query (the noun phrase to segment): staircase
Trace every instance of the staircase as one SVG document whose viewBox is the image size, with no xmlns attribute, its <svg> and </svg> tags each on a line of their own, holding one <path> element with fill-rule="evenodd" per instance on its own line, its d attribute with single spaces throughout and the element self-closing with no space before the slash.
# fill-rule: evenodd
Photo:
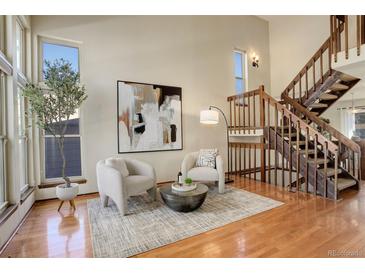
<svg viewBox="0 0 365 274">
<path fill-rule="evenodd" d="M 256 158 L 260 158 L 260 180 L 287 188 L 291 191 L 301 191 L 337 200 L 346 189 L 360 189 L 360 147 L 354 142 L 320 118 L 321 114 L 329 108 L 361 80 L 357 77 L 332 69 L 332 64 L 337 58 L 337 53 L 341 52 L 341 40 L 345 46 L 345 52 L 349 51 L 348 33 L 349 23 L 348 16 L 331 16 L 331 35 L 323 44 L 291 82 L 281 95 L 282 102 L 278 102 L 264 91 L 263 87 L 248 93 L 227 97 L 230 105 L 230 132 L 236 136 L 247 131 L 264 130 L 260 140 L 260 151 L 258 155 L 254 152 L 255 159 L 253 173 L 256 180 Z M 247 176 L 247 169 L 242 169 L 242 157 L 246 167 L 246 149 L 241 150 L 248 145 L 244 142 L 230 141 L 230 172 L 243 176 Z M 363 44 L 365 35 L 364 26 L 361 31 L 357 24 L 357 49 Z M 255 117 L 259 108 L 260 116 L 259 123 L 249 117 Z M 357 16 L 357 22 L 364 22 L 363 16 Z M 251 151 L 249 149 L 249 163 L 251 168 Z"/>
</svg>

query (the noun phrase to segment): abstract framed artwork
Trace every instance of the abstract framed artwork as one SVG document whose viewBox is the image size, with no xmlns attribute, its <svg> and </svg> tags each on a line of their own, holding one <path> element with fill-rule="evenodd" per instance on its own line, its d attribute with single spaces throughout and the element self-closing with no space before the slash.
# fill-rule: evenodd
<svg viewBox="0 0 365 274">
<path fill-rule="evenodd" d="M 181 150 L 183 146 L 182 121 L 182 89 L 178 87 L 123 81 L 117 81 L 117 109 L 118 115 L 117 119 L 118 129 L 118 153 L 146 152 L 174 150 Z"/>
</svg>

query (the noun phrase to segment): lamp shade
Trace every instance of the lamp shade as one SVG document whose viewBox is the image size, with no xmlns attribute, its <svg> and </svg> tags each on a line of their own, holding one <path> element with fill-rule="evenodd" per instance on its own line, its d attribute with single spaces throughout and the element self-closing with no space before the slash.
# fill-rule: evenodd
<svg viewBox="0 0 365 274">
<path fill-rule="evenodd" d="M 200 123 L 205 124 L 217 124 L 219 121 L 219 113 L 217 111 L 213 110 L 202 110 L 200 113 Z"/>
</svg>

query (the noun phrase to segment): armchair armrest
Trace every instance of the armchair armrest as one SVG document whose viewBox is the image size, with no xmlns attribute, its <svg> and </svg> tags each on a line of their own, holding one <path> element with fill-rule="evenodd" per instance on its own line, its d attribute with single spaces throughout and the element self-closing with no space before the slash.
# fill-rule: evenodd
<svg viewBox="0 0 365 274">
<path fill-rule="evenodd" d="M 216 161 L 216 168 L 218 175 L 219 180 L 218 181 L 219 193 L 224 193 L 225 189 L 225 177 L 224 164 L 222 156 L 218 155 L 217 154 Z"/>
<path fill-rule="evenodd" d="M 223 159 L 221 155 L 217 155 L 216 160 L 216 168 L 219 175 L 219 177 L 223 176 L 223 180 L 225 176 L 224 168 L 224 164 Z"/>
<path fill-rule="evenodd" d="M 111 195 L 114 193 L 119 193 L 126 194 L 126 187 L 124 183 L 123 182 L 123 177 L 121 173 L 117 170 L 111 167 L 106 165 L 103 163 L 98 163 L 97 166 L 97 183 L 99 191 L 99 192 L 103 193 L 107 195 Z"/>
<path fill-rule="evenodd" d="M 181 170 L 183 181 L 186 177 L 187 179 L 187 174 L 190 169 L 194 168 L 196 163 L 197 153 L 188 153 L 184 158 L 181 166 Z"/>
</svg>

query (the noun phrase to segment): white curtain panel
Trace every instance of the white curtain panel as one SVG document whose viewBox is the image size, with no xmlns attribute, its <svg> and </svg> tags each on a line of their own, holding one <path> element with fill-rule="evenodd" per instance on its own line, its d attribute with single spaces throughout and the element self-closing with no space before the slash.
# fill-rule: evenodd
<svg viewBox="0 0 365 274">
<path fill-rule="evenodd" d="M 350 139 L 353 135 L 353 131 L 355 130 L 355 116 L 353 112 L 351 110 L 347 109 L 340 109 L 341 125 L 341 132 L 346 136 Z"/>
</svg>

